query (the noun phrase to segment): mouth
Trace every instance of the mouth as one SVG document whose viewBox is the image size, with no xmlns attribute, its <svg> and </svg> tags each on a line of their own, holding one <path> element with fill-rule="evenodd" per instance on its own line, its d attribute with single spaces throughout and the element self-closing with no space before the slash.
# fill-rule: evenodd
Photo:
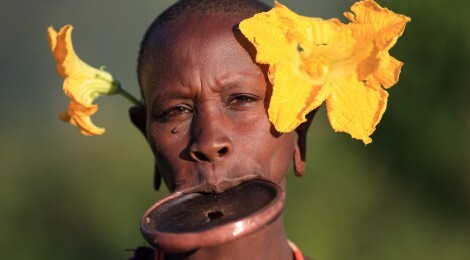
<svg viewBox="0 0 470 260">
<path fill-rule="evenodd" d="M 189 193 L 202 193 L 217 194 L 222 193 L 239 185 L 242 183 L 253 180 L 257 180 L 261 181 L 270 182 L 261 176 L 255 173 L 251 174 L 247 174 L 243 176 L 237 177 L 228 178 L 224 180 L 217 182 L 207 181 L 207 180 L 193 187 L 185 188 L 176 188 L 174 192 L 178 192 L 186 194 Z"/>
<path fill-rule="evenodd" d="M 232 241 L 252 233 L 275 221 L 281 215 L 285 198 L 285 194 L 278 185 L 271 182 L 249 178 L 246 180 L 242 180 L 237 184 L 219 193 L 213 192 L 208 193 L 204 187 L 196 187 L 192 193 L 188 190 L 184 192 L 178 191 L 153 205 L 143 216 L 141 222 L 141 232 L 149 244 L 168 252 L 187 252 L 199 248 L 215 246 Z M 237 182 L 231 182 L 232 186 Z"/>
</svg>

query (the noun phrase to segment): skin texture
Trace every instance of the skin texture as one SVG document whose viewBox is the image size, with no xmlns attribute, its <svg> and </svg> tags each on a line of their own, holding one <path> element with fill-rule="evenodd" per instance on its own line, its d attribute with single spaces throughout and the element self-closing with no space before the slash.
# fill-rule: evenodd
<svg viewBox="0 0 470 260">
<path fill-rule="evenodd" d="M 144 134 L 155 156 L 157 174 L 161 176 L 170 191 L 195 192 L 222 192 L 248 179 L 261 179 L 275 183 L 285 190 L 286 176 L 293 159 L 296 172 L 301 175 L 305 169 L 305 136 L 309 124 L 299 127 L 298 140 L 295 132 L 280 134 L 276 132 L 268 119 L 267 111 L 271 90 L 264 69 L 254 62 L 254 47 L 234 28 L 243 17 L 218 13 L 199 15 L 195 14 L 172 22 L 166 28 L 161 40 L 154 45 L 159 51 L 158 62 L 152 62 L 143 67 L 142 86 L 146 105 L 145 109 L 132 108 L 130 112 L 132 121 Z M 205 259 L 230 255 L 234 257 L 228 259 L 292 259 L 292 254 L 287 244 L 281 217 L 260 231 L 232 243 L 213 248 L 204 249 L 173 256 L 176 259 Z"/>
</svg>

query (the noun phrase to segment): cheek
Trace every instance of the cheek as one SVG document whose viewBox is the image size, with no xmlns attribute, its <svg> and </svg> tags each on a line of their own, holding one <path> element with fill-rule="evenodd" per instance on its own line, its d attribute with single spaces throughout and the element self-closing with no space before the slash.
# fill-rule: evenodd
<svg viewBox="0 0 470 260">
<path fill-rule="evenodd" d="M 292 161 L 296 140 L 296 136 L 294 132 L 275 135 L 273 134 L 277 134 L 266 116 L 262 117 L 259 117 L 255 124 L 252 122 L 244 128 L 243 135 L 243 139 L 238 139 L 239 143 L 238 147 L 241 151 L 243 156 L 248 156 L 247 160 L 252 160 L 258 164 L 263 170 L 263 177 L 274 182 L 279 184 L 283 183 L 288 172 Z"/>
<path fill-rule="evenodd" d="M 155 156 L 157 168 L 161 176 L 171 191 L 177 181 L 187 178 L 184 176 L 178 176 L 182 173 L 184 173 L 185 162 L 190 160 L 187 150 L 188 139 L 185 128 L 178 126 L 169 126 L 167 125 L 163 126 L 158 124 L 154 124 L 147 127 L 147 131 L 148 141 Z"/>
<path fill-rule="evenodd" d="M 268 160 L 270 169 L 269 173 L 271 179 L 277 181 L 275 182 L 280 183 L 284 181 L 290 168 L 292 162 L 294 150 L 294 145 L 296 140 L 295 133 L 285 133 L 278 137 L 273 137 L 273 139 L 270 143 L 270 146 L 266 148 L 271 150 L 272 152 Z"/>
<path fill-rule="evenodd" d="M 187 146 L 189 139 L 188 135 L 189 127 L 189 123 L 165 123 L 153 122 L 148 117 L 147 122 L 151 122 L 147 126 L 147 135 L 149 143 L 155 155 L 164 158 L 168 158 L 177 157 L 181 152 Z"/>
</svg>

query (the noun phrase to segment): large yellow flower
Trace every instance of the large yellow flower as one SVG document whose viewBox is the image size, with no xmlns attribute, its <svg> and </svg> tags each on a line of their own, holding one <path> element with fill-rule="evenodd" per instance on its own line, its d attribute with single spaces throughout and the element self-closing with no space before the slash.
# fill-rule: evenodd
<svg viewBox="0 0 470 260">
<path fill-rule="evenodd" d="M 362 140 L 366 144 L 372 141 L 369 136 L 373 133 L 386 108 L 388 94 L 382 87 L 389 88 L 397 82 L 402 63 L 389 55 L 388 52 L 402 33 L 410 18 L 400 15 L 381 7 L 372 0 L 364 0 L 353 5 L 351 13 L 344 13 L 351 23 L 345 25 L 337 19 L 325 20 L 300 16 L 275 1 L 275 8 L 267 12 L 258 14 L 241 22 L 239 27 L 241 31 L 257 49 L 256 62 L 270 65 L 268 77 L 274 87 L 268 111 L 269 118 L 279 132 L 290 132 L 306 120 L 305 116 L 326 101 L 328 118 L 334 130 L 348 133 L 354 138 Z"/>
<path fill-rule="evenodd" d="M 57 32 L 51 27 L 48 28 L 48 35 L 51 51 L 57 63 L 57 73 L 65 79 L 63 85 L 63 91 L 71 100 L 68 108 L 66 112 L 60 114 L 60 119 L 77 126 L 83 135 L 100 135 L 105 132 L 105 128 L 100 128 L 94 125 L 90 118 L 98 110 L 98 106 L 91 103 L 97 98 L 102 95 L 109 95 L 116 94 L 120 89 L 120 84 L 111 74 L 101 69 L 96 69 L 83 62 L 76 54 L 72 44 L 71 35 L 73 28 L 71 25 L 66 25 Z"/>
</svg>

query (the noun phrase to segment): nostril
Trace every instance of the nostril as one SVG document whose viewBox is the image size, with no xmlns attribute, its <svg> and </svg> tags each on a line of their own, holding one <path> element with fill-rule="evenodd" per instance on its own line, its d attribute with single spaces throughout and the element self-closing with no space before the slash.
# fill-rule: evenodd
<svg viewBox="0 0 470 260">
<path fill-rule="evenodd" d="M 217 152 L 220 159 L 221 156 L 222 157 L 227 154 L 228 150 L 228 148 L 226 147 L 224 147 Z"/>
<path fill-rule="evenodd" d="M 231 148 L 230 146 L 222 145 L 213 145 L 209 147 L 204 145 L 203 149 L 195 145 L 190 148 L 190 156 L 194 161 L 203 162 L 208 162 L 213 163 L 228 156 L 231 152 Z"/>
<path fill-rule="evenodd" d="M 194 155 L 198 160 L 203 161 L 209 161 L 209 159 L 204 153 L 200 152 L 193 152 Z"/>
</svg>

